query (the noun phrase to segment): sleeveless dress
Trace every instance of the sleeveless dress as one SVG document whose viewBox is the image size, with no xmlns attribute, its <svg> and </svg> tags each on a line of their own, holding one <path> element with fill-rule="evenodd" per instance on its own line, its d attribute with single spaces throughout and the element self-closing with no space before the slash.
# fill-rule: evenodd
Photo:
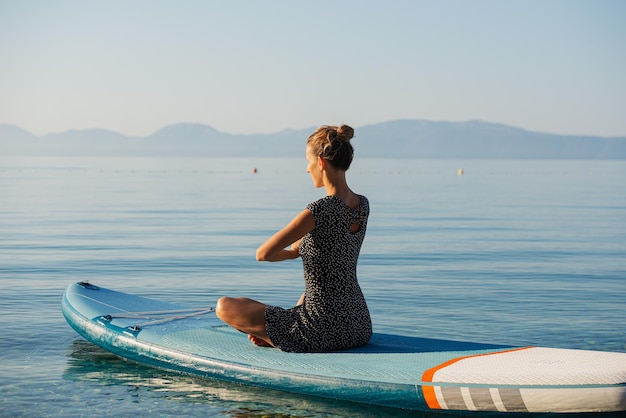
<svg viewBox="0 0 626 418">
<path fill-rule="evenodd" d="M 356 209 L 352 209 L 336 196 L 328 196 L 311 203 L 307 207 L 313 214 L 315 221 L 315 229 L 303 237 L 299 249 L 303 264 L 305 287 L 305 296 L 302 304 L 288 310 L 274 306 L 267 306 L 265 312 L 266 330 L 273 344 L 282 351 L 297 352 L 318 352 L 339 350 L 366 345 L 372 334 L 372 326 L 369 311 L 363 294 L 357 280 L 357 261 L 366 230 L 369 213 L 369 203 L 366 197 L 359 195 L 360 203 Z M 359 230 L 353 233 L 349 227 L 356 222 L 360 225 Z"/>
</svg>

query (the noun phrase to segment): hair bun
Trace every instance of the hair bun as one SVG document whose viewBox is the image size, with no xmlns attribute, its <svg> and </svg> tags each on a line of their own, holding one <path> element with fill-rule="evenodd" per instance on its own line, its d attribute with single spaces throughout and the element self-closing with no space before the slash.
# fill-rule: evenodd
<svg viewBox="0 0 626 418">
<path fill-rule="evenodd" d="M 338 137 L 343 140 L 345 141 L 349 141 L 353 138 L 354 134 L 354 129 L 351 127 L 347 125 L 341 125 L 336 128 L 336 132 Z"/>
<path fill-rule="evenodd" d="M 328 161 L 335 169 L 347 170 L 349 167 L 353 158 L 353 148 L 350 142 L 354 135 L 354 129 L 347 125 L 336 126 L 322 125 L 307 139 L 307 153 L 312 153 L 312 155 L 321 157 Z"/>
</svg>

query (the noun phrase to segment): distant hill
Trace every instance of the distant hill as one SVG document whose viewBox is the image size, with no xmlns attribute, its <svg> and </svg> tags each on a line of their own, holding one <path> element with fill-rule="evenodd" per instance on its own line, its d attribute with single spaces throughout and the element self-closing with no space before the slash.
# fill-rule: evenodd
<svg viewBox="0 0 626 418">
<path fill-rule="evenodd" d="M 561 135 L 528 131 L 520 128 L 480 121 L 454 122 L 439 122 L 420 120 L 397 120 L 354 128 L 356 133 L 353 142 L 357 155 L 363 157 L 405 158 L 526 159 L 626 159 L 626 137 L 607 137 Z M 104 129 L 72 130 L 60 133 L 37 136 L 14 125 L 0 125 L 0 155 L 91 156 L 182 156 L 225 157 L 302 157 L 305 140 L 316 127 L 299 130 L 286 130 L 271 134 L 231 134 L 219 131 L 207 125 L 188 123 L 180 123 L 164 127 L 151 135 L 143 137 L 130 137 Z"/>
</svg>

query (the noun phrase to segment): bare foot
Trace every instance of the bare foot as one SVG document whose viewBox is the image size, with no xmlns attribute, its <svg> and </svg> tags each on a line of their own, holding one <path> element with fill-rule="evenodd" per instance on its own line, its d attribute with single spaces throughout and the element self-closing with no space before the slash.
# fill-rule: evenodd
<svg viewBox="0 0 626 418">
<path fill-rule="evenodd" d="M 262 339 L 252 335 L 248 335 L 248 339 L 254 344 L 257 346 L 262 347 L 273 347 L 271 344 L 266 341 Z"/>
</svg>

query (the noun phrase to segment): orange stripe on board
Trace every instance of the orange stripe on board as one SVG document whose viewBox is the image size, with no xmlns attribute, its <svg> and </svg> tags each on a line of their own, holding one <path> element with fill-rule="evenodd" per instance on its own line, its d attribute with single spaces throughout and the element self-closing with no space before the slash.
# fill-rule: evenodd
<svg viewBox="0 0 626 418">
<path fill-rule="evenodd" d="M 465 359 L 501 354 L 524 350 L 531 348 L 534 346 L 529 346 L 501 351 L 465 356 L 454 358 L 432 368 L 425 371 L 422 377 L 422 382 L 433 382 L 433 379 L 436 372 L 455 363 Z M 440 405 L 436 395 L 434 386 L 428 386 L 422 385 L 422 392 L 427 405 L 430 409 L 441 409 L 441 405 Z"/>
<path fill-rule="evenodd" d="M 434 386 L 422 386 L 422 392 L 426 403 L 429 408 L 434 409 L 442 409 L 440 405 L 436 395 Z"/>
</svg>

